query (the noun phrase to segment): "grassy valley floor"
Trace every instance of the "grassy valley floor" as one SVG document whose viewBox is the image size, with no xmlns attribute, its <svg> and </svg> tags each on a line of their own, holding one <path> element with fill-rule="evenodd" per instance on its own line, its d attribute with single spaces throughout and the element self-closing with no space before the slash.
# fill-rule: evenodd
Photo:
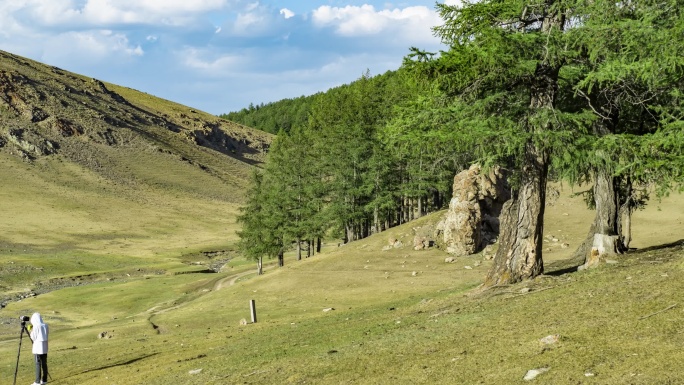
<svg viewBox="0 0 684 385">
<path fill-rule="evenodd" d="M 26 278 L 70 275 L 83 262 L 83 273 L 118 271 L 118 275 L 11 303 L 0 312 L 0 376 L 7 381 L 14 376 L 19 332 L 18 315 L 40 311 L 51 328 L 50 366 L 54 384 L 411 384 L 422 383 L 493 384 L 520 384 L 529 369 L 542 369 L 535 381 L 546 384 L 671 384 L 683 383 L 684 305 L 680 298 L 684 284 L 683 197 L 677 194 L 634 214 L 634 246 L 638 249 L 594 270 L 563 274 L 557 273 L 587 232 L 593 215 L 567 187 L 562 189 L 560 198 L 547 211 L 546 274 L 532 281 L 482 291 L 479 286 L 491 263 L 479 254 L 444 263 L 447 255 L 438 250 L 415 251 L 410 247 L 416 228 L 435 224 L 436 214 L 346 246 L 327 245 L 326 252 L 298 262 L 288 253 L 284 269 L 269 265 L 264 276 L 253 276 L 254 265 L 235 258 L 219 273 L 201 273 L 208 258 L 199 251 L 217 248 L 233 205 L 215 205 L 216 215 L 186 216 L 184 209 L 168 219 L 182 224 L 179 228 L 158 226 L 152 235 L 145 226 L 131 228 L 131 234 L 144 234 L 121 252 L 108 243 L 93 238 L 98 247 L 71 255 L 68 245 L 53 254 L 71 236 L 53 240 L 24 254 L 2 250 L 2 266 L 21 265 L 35 268 Z M 25 336 L 18 370 L 18 384 L 32 381 L 33 363 Z M 405 247 L 382 252 L 389 238 L 401 239 Z M 256 301 L 257 323 L 250 323 L 249 300 Z M 183 240 L 164 242 L 181 234 L 194 252 L 184 253 Z M 4 274 L 2 284 L 15 289 L 20 282 L 6 283 Z M 225 237 L 226 246 L 236 238 Z"/>
</svg>

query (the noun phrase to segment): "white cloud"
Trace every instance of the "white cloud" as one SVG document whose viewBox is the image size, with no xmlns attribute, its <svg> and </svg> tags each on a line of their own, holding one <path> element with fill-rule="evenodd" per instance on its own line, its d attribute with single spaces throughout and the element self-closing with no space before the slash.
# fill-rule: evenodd
<svg viewBox="0 0 684 385">
<path fill-rule="evenodd" d="M 157 14 L 199 13 L 203 13 L 216 10 L 221 9 L 229 3 L 225 0 L 130 0 L 124 1 L 120 0 L 116 0 L 115 3 L 122 3 L 130 6 L 134 8 L 137 7 L 140 9 Z"/>
<path fill-rule="evenodd" d="M 242 12 L 237 13 L 235 19 L 227 22 L 226 29 L 230 31 L 229 35 L 237 37 L 243 37 L 252 39 L 264 36 L 278 35 L 279 30 L 282 25 L 282 20 L 273 8 L 263 6 L 258 3 L 253 3 L 247 5 Z"/>
<path fill-rule="evenodd" d="M 88 23 L 98 25 L 104 25 L 120 23 L 125 24 L 143 23 L 146 21 L 146 17 L 145 13 L 125 7 L 121 7 L 121 4 L 115 5 L 107 0 L 89 0 L 80 12 L 82 16 Z"/>
<path fill-rule="evenodd" d="M 253 11 L 260 7 L 260 5 L 258 1 L 252 3 L 250 3 L 245 7 L 246 11 Z"/>
<path fill-rule="evenodd" d="M 20 6 L 14 5 L 14 11 L 22 9 L 28 10 L 32 20 L 40 24 L 48 26 L 71 26 L 75 25 L 104 26 L 119 24 L 140 24 L 187 25 L 200 16 L 208 12 L 222 10 L 228 6 L 228 0 L 89 0 L 81 1 L 77 4 L 71 0 L 27 0 L 22 2 L 16 1 Z"/>
<path fill-rule="evenodd" d="M 283 15 L 284 18 L 287 19 L 291 18 L 295 16 L 295 13 L 290 10 L 286 8 L 284 8 L 280 10 L 280 14 Z"/>
<path fill-rule="evenodd" d="M 140 45 L 131 45 L 125 35 L 107 30 L 100 31 L 70 32 L 51 37 L 47 39 L 43 52 L 43 60 L 49 63 L 58 63 L 71 62 L 79 65 L 90 64 L 95 64 L 105 62 L 109 64 L 113 64 L 118 61 L 125 61 L 144 55 L 144 51 Z"/>
<path fill-rule="evenodd" d="M 243 34 L 248 34 L 249 29 L 257 28 L 264 24 L 265 19 L 266 19 L 264 15 L 256 13 L 246 13 L 242 14 L 239 14 L 235 23 L 235 31 L 239 31 Z"/>
<path fill-rule="evenodd" d="M 326 6 L 320 8 L 314 12 L 313 21 L 322 25 L 331 24 L 336 24 L 338 33 L 344 36 L 358 36 L 378 33 L 386 28 L 388 20 L 382 13 L 377 13 L 372 5 L 364 5 L 360 7 L 348 6 L 344 8 L 333 8 Z"/>
<path fill-rule="evenodd" d="M 211 51 L 188 47 L 188 48 L 176 52 L 176 56 L 185 67 L 206 78 L 229 76 L 244 68 L 247 60 L 245 56 L 240 54 L 235 55 L 225 54 L 217 54 Z"/>
<path fill-rule="evenodd" d="M 433 40 L 431 27 L 440 24 L 441 20 L 433 10 L 423 6 L 406 7 L 402 9 L 396 8 L 377 11 L 372 5 L 364 5 L 359 7 L 355 6 L 347 6 L 343 8 L 322 6 L 314 11 L 312 17 L 314 25 L 320 28 L 332 27 L 337 35 L 348 37 L 358 37 L 374 35 L 385 35 L 390 39 L 400 38 L 405 40 L 407 45 Z"/>
</svg>

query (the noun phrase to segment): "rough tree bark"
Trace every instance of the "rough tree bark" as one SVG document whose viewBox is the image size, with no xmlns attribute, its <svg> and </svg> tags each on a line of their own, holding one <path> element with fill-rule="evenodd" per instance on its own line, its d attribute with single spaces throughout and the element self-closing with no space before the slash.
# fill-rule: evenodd
<svg viewBox="0 0 684 385">
<path fill-rule="evenodd" d="M 625 251 L 629 250 L 629 244 L 631 243 L 632 235 L 631 217 L 636 205 L 635 206 L 633 195 L 633 188 L 631 178 L 627 175 L 626 182 L 626 188 L 624 201 L 620 208 L 620 212 L 619 233 L 622 237 L 622 245 Z"/>
<path fill-rule="evenodd" d="M 528 144 L 526 164 L 523 169 L 522 186 L 517 197 L 506 202 L 502 208 L 501 223 L 500 246 L 494 258 L 494 263 L 485 280 L 485 286 L 512 283 L 535 277 L 543 272 L 542 248 L 543 226 L 543 220 L 549 159 L 545 151 L 536 147 L 532 144 Z"/>
<path fill-rule="evenodd" d="M 283 248 L 281 248 L 278 253 L 278 267 L 284 267 L 284 252 Z"/>
<path fill-rule="evenodd" d="M 596 214 L 588 235 L 575 252 L 573 257 L 584 258 L 584 263 L 579 269 L 584 269 L 597 266 L 600 259 L 608 255 L 620 253 L 624 251 L 621 239 L 620 228 L 620 215 L 618 194 L 616 190 L 616 181 L 609 171 L 604 169 L 595 171 L 593 192 Z"/>
<path fill-rule="evenodd" d="M 572 258 L 583 259 L 584 263 L 578 269 L 583 269 L 599 265 L 599 260 L 609 254 L 614 254 L 623 252 L 622 238 L 621 213 L 619 193 L 619 179 L 613 176 L 611 171 L 605 167 L 594 170 L 593 175 L 594 180 L 593 195 L 595 210 L 595 217 L 587 236 L 574 253 Z M 619 111 L 608 109 L 593 126 L 594 135 L 605 136 L 614 132 L 620 118 Z"/>
<path fill-rule="evenodd" d="M 263 273 L 263 257 L 259 256 L 257 260 L 257 275 L 262 275 Z"/>
</svg>

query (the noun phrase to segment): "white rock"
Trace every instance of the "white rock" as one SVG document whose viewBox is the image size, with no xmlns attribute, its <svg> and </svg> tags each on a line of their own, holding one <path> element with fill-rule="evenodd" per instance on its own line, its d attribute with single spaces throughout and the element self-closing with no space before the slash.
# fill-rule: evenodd
<svg viewBox="0 0 684 385">
<path fill-rule="evenodd" d="M 200 369 L 191 370 L 188 372 L 190 375 L 194 375 L 198 374 L 202 372 L 202 371 L 201 367 Z"/>
<path fill-rule="evenodd" d="M 540 339 L 540 343 L 543 345 L 547 346 L 549 345 L 553 345 L 559 342 L 561 338 L 559 334 L 552 334 L 554 335 L 549 335 L 545 337 Z"/>
<path fill-rule="evenodd" d="M 537 376 L 550 370 L 550 368 L 546 367 L 545 368 L 541 368 L 529 370 L 527 372 L 523 379 L 527 381 L 530 381 L 536 378 Z"/>
</svg>

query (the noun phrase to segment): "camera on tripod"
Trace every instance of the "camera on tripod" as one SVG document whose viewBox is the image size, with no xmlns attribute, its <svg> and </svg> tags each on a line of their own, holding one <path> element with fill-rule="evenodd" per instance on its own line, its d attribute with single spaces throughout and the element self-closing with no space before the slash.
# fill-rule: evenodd
<svg viewBox="0 0 684 385">
<path fill-rule="evenodd" d="M 30 321 L 30 317 L 23 315 L 19 317 L 20 321 L 23 323 Z"/>
</svg>

